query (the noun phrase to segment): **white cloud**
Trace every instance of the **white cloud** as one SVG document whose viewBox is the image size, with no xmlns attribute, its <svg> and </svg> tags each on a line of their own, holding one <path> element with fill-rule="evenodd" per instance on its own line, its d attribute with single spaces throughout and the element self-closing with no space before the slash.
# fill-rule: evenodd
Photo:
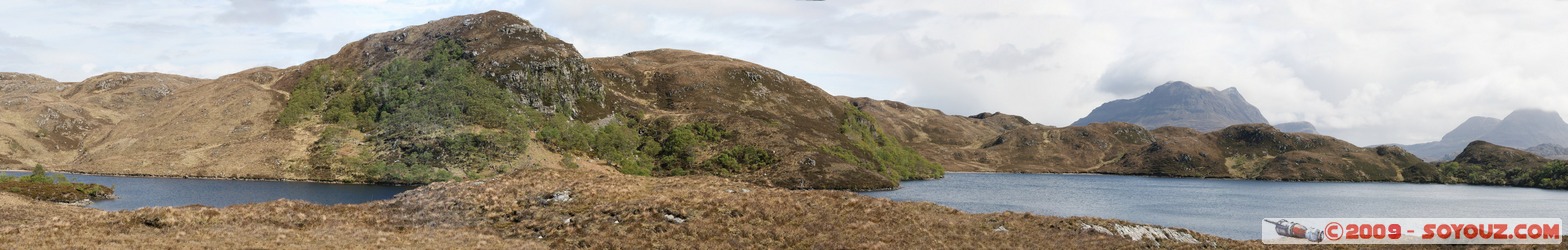
<svg viewBox="0 0 1568 250">
<path fill-rule="evenodd" d="M 468 1 L 456 3 L 364 0 L 349 2 L 160 2 L 140 3 L 49 1 L 0 5 L 0 34 L 0 56 L 19 59 L 0 62 L 0 71 L 30 72 L 72 81 L 108 70 L 155 70 L 211 78 L 252 66 L 288 66 L 334 53 L 342 44 L 375 33 L 449 16 L 497 9 L 514 13 L 575 44 L 585 56 L 613 56 L 632 51 L 671 47 L 730 56 L 773 67 L 814 83 L 835 94 L 893 99 L 961 114 L 996 111 L 1019 114 L 1043 124 L 1066 125 L 1105 101 L 1136 96 L 1161 83 L 1175 79 L 1220 88 L 1235 86 L 1273 122 L 1311 121 L 1323 132 L 1363 145 L 1432 141 L 1471 115 L 1502 116 L 1517 108 L 1542 108 L 1568 112 L 1568 73 L 1559 66 L 1567 54 L 1568 2 L 1543 0 L 1468 1 L 1454 0 L 1344 1 L 993 1 L 980 3 L 943 1 L 628 1 Z M 21 48 L 7 39 L 37 40 L 34 47 Z M 227 20 L 253 24 L 240 29 Z"/>
<path fill-rule="evenodd" d="M 314 10 L 301 6 L 303 0 L 230 0 L 229 9 L 218 15 L 215 19 L 219 22 L 227 23 L 273 25 L 280 25 L 293 18 L 301 16 L 307 16 L 313 14 Z"/>
</svg>

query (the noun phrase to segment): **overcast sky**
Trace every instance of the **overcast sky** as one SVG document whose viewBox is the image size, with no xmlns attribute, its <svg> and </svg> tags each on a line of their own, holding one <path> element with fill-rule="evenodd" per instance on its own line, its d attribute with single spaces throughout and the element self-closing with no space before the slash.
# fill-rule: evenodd
<svg viewBox="0 0 1568 250">
<path fill-rule="evenodd" d="M 1180 80 L 1217 88 L 1235 87 L 1272 122 L 1310 121 L 1324 133 L 1361 145 L 1434 141 L 1470 116 L 1503 117 L 1513 109 L 1528 108 L 1568 111 L 1568 1 L 1454 1 L 1432 0 L 1396 1 L 911 1 L 906 0 L 748 1 L 465 1 L 459 4 L 365 0 L 337 2 L 251 0 L 217 1 L 4 1 L 0 11 L 0 71 L 33 73 L 68 82 L 111 71 L 152 71 L 211 78 L 257 66 L 287 67 L 335 53 L 343 44 L 373 34 L 449 16 L 498 10 L 515 13 L 576 46 L 585 56 L 598 57 L 659 48 L 678 48 L 729 56 L 769 66 L 813 83 L 834 94 L 895 100 L 963 115 L 995 111 L 1022 115 L 1037 123 L 1064 127 L 1102 103 L 1139 95 L 1166 81 Z"/>
</svg>

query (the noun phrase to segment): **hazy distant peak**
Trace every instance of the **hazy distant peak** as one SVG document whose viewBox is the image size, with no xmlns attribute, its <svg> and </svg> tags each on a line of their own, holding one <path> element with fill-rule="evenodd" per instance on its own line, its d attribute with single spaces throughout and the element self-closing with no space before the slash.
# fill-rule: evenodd
<svg viewBox="0 0 1568 250">
<path fill-rule="evenodd" d="M 1492 131 L 1503 120 L 1495 118 L 1479 116 L 1475 116 L 1468 119 L 1453 130 L 1444 135 L 1441 140 L 1444 141 L 1472 141 L 1479 138 Z"/>
<path fill-rule="evenodd" d="M 1274 125 L 1275 128 L 1282 132 L 1293 133 L 1304 133 L 1319 134 L 1314 125 L 1308 122 L 1304 121 L 1299 121 L 1293 122 L 1282 123 Z"/>
<path fill-rule="evenodd" d="M 1505 122 L 1512 120 L 1518 122 L 1530 122 L 1553 123 L 1564 123 L 1559 113 L 1554 111 L 1550 111 L 1539 109 L 1530 108 L 1526 109 L 1519 109 L 1512 112 L 1502 120 Z"/>
</svg>

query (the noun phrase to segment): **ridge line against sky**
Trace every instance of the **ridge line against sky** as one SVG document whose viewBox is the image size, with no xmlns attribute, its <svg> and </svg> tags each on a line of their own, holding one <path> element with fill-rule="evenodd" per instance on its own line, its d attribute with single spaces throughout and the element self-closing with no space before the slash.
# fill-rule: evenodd
<svg viewBox="0 0 1568 250">
<path fill-rule="evenodd" d="M 1183 80 L 1198 86 L 1237 89 L 1273 123 L 1309 121 L 1323 133 L 1361 145 L 1432 142 L 1471 116 L 1502 117 L 1524 107 L 1568 112 L 1568 71 L 1561 66 L 1568 53 L 1568 1 L 1544 0 L 1465 1 L 1451 0 L 1360 1 L 992 1 L 981 3 L 942 1 L 629 1 L 395 1 L 361 0 L 336 2 L 235 0 L 227 2 L 9 1 L 1 4 L 0 50 L 0 71 L 33 73 L 67 82 L 111 71 L 150 71 L 211 78 L 257 66 L 287 67 L 335 53 L 343 45 L 370 35 L 446 17 L 497 10 L 513 13 L 578 47 L 585 56 L 598 57 L 659 48 L 677 48 L 733 57 L 771 67 L 806 80 L 834 94 L 895 100 L 960 115 L 994 111 L 1021 115 L 1037 123 L 1065 126 L 1106 101 L 1136 97 L 1167 81 Z"/>
</svg>

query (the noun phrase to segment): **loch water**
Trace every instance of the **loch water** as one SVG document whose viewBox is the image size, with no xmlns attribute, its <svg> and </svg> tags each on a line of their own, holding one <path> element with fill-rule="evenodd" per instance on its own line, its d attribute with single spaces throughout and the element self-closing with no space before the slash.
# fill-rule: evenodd
<svg viewBox="0 0 1568 250">
<path fill-rule="evenodd" d="M 134 177 L 69 174 L 62 174 L 73 181 L 112 186 L 118 199 L 96 201 L 88 207 L 109 210 L 130 210 L 145 207 L 199 205 L 222 207 L 238 204 L 272 201 L 280 199 L 302 200 L 324 205 L 358 203 L 392 198 L 396 194 L 415 188 L 411 186 L 315 183 L 311 182 L 236 180 Z M 3 172 L 7 175 L 17 176 L 26 175 L 26 172 Z"/>
<path fill-rule="evenodd" d="M 927 201 L 974 213 L 1012 211 L 1057 216 L 1087 216 L 1120 219 L 1140 223 L 1185 228 L 1222 237 L 1246 240 L 1260 238 L 1260 221 L 1264 218 L 1568 218 L 1568 191 L 1510 187 L 1402 183 L 1294 182 L 1101 175 L 1058 174 L 948 173 L 944 179 L 904 182 L 898 190 L 861 193 L 901 201 Z"/>
</svg>

